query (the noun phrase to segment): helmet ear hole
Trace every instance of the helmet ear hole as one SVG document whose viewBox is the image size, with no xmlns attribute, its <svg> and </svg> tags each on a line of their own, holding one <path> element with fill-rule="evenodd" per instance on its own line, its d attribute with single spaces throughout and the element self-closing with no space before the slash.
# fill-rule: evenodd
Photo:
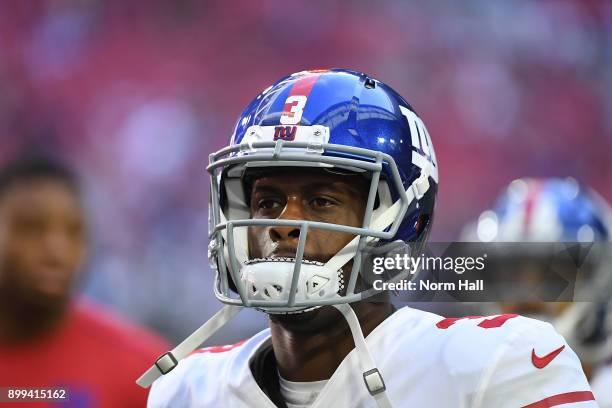
<svg viewBox="0 0 612 408">
<path fill-rule="evenodd" d="M 430 219 L 430 218 L 429 214 L 421 214 L 418 218 L 415 225 L 415 230 L 418 237 L 424 230 L 425 230 L 429 223 Z"/>
<path fill-rule="evenodd" d="M 228 286 L 229 288 L 233 293 L 238 294 L 238 290 L 233 278 L 231 274 L 229 272 L 228 275 Z M 257 289 L 255 285 L 251 284 L 249 287 L 253 292 L 254 294 L 257 290 Z"/>
</svg>

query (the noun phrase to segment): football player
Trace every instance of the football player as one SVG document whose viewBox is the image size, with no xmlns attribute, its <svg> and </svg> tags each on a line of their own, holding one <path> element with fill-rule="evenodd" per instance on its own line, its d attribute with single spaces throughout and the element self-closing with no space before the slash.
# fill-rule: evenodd
<svg viewBox="0 0 612 408">
<path fill-rule="evenodd" d="M 428 132 L 413 108 L 389 86 L 364 74 L 348 70 L 337 69 L 299 72 L 282 79 L 254 98 L 237 121 L 229 146 L 211 155 L 208 168 L 211 175 L 210 230 L 209 254 L 215 275 L 214 294 L 226 306 L 186 340 L 161 357 L 137 382 L 146 387 L 155 381 L 148 400 L 151 407 L 413 407 L 484 407 L 551 406 L 570 403 L 596 406 L 576 355 L 550 324 L 510 314 L 472 319 L 451 319 L 409 308 L 394 310 L 385 291 L 374 289 L 374 281 L 395 282 L 408 277 L 408 270 L 393 270 L 377 275 L 373 273 L 373 258 L 393 254 L 420 254 L 431 227 L 438 180 L 436 156 Z M 193 350 L 245 306 L 269 314 L 269 328 L 236 345 Z M 532 349 L 543 359 L 532 364 Z"/>
<path fill-rule="evenodd" d="M 31 390 L 44 397 L 45 390 L 58 388 L 55 401 L 16 401 L 10 406 L 62 406 L 66 397 L 68 406 L 133 407 L 145 405 L 148 394 L 132 384 L 132 378 L 147 365 L 148 361 L 166 348 L 168 343 L 146 330 L 123 321 L 96 305 L 73 296 L 88 246 L 86 220 L 77 176 L 61 162 L 42 157 L 22 157 L 0 168 L 0 386 L 2 390 L 0 405 L 13 402 L 6 399 L 8 389 Z"/>
<path fill-rule="evenodd" d="M 546 179 L 524 178 L 512 181 L 498 199 L 494 208 L 483 212 L 476 223 L 467 227 L 463 237 L 468 241 L 529 243 L 533 244 L 532 250 L 511 254 L 494 272 L 499 274 L 510 273 L 529 281 L 531 287 L 544 286 L 550 283 L 551 272 L 559 276 L 576 276 L 574 294 L 577 301 L 544 302 L 534 299 L 530 300 L 504 301 L 497 304 L 501 313 L 516 313 L 548 321 L 562 334 L 579 356 L 586 374 L 591 380 L 595 396 L 602 407 L 612 407 L 612 396 L 609 385 L 612 368 L 604 364 L 612 357 L 612 304 L 609 297 L 612 292 L 612 257 L 609 242 L 612 237 L 612 212 L 602 197 L 592 190 L 578 183 L 572 178 L 561 179 L 555 178 Z M 567 258 L 565 262 L 559 260 L 552 266 L 550 256 L 533 249 L 540 243 L 552 243 L 556 242 L 577 243 L 596 243 L 579 259 L 580 275 L 574 275 L 577 265 L 575 260 Z"/>
</svg>

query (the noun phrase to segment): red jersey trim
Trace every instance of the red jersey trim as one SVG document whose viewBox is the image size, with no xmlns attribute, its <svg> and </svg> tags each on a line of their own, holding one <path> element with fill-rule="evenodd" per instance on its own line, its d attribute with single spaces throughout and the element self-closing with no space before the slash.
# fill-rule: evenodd
<svg viewBox="0 0 612 408">
<path fill-rule="evenodd" d="M 243 340 L 239 342 L 231 345 L 215 346 L 207 347 L 195 350 L 188 355 L 190 355 L 204 353 L 220 353 L 228 351 L 240 346 L 246 342 L 246 340 Z"/>
<path fill-rule="evenodd" d="M 564 404 L 570 403 L 590 401 L 595 401 L 593 393 L 589 391 L 578 391 L 574 392 L 571 392 L 555 395 L 531 404 L 523 406 L 523 408 L 548 408 L 553 407 Z"/>
</svg>

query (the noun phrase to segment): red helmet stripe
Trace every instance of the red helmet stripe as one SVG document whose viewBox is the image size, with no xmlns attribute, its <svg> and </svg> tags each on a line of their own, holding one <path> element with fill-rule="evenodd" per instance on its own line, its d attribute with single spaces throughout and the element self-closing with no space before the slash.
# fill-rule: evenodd
<svg viewBox="0 0 612 408">
<path fill-rule="evenodd" d="M 525 207 L 524 217 L 523 224 L 525 232 L 529 230 L 533 216 L 534 209 L 537 202 L 539 198 L 541 190 L 541 183 L 538 181 L 533 181 L 532 185 L 529 185 Z"/>
<path fill-rule="evenodd" d="M 291 96 L 295 96 L 297 95 L 305 97 L 306 101 L 314 85 L 322 73 L 327 72 L 323 70 L 318 70 L 314 71 L 310 71 L 295 81 L 290 90 L 288 97 L 288 100 Z M 291 110 L 294 105 L 290 103 L 286 103 L 283 110 L 284 110 L 283 115 L 288 115 L 292 116 Z M 301 108 L 302 112 L 305 108 L 305 103 Z M 294 124 L 299 125 L 299 122 Z"/>
<path fill-rule="evenodd" d="M 301 78 L 295 81 L 290 91 L 289 96 L 298 95 L 302 95 L 308 97 L 314 85 L 320 76 L 324 71 L 316 70 L 318 71 L 310 72 Z"/>
</svg>

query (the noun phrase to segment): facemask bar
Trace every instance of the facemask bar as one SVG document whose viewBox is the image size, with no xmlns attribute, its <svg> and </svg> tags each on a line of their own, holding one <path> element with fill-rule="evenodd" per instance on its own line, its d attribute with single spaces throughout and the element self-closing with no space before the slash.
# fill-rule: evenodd
<svg viewBox="0 0 612 408">
<path fill-rule="evenodd" d="M 211 226 L 211 255 L 215 257 L 218 267 L 215 294 L 223 303 L 256 307 L 297 309 L 314 306 L 308 302 L 295 302 L 295 290 L 302 262 L 306 237 L 310 228 L 316 228 L 352 234 L 356 236 L 340 253 L 345 253 L 343 262 L 337 262 L 340 268 L 354 257 L 353 266 L 348 283 L 346 295 L 331 299 L 316 300 L 316 305 L 347 303 L 359 300 L 378 291 L 372 289 L 356 294 L 354 292 L 361 263 L 362 252 L 367 243 L 381 239 L 390 239 L 394 237 L 413 199 L 421 197 L 429 186 L 427 179 L 429 172 L 424 170 L 419 180 L 421 184 L 415 182 L 405 191 L 396 165 L 392 157 L 384 153 L 348 146 L 318 143 L 315 147 L 312 143 L 295 142 L 285 143 L 280 140 L 274 142 L 257 142 L 246 145 L 237 145 L 224 148 L 210 156 L 210 164 L 207 169 L 211 175 Z M 361 228 L 321 222 L 292 220 L 245 219 L 227 221 L 220 207 L 221 169 L 242 165 L 247 166 L 263 162 L 268 166 L 336 167 L 361 171 L 370 171 L 372 176 L 363 224 Z M 238 256 L 236 250 L 240 251 L 235 242 L 235 228 L 250 226 L 291 226 L 300 228 L 300 235 L 291 285 L 290 297 L 288 301 L 250 301 L 246 295 L 246 289 L 241 281 L 239 274 L 241 266 L 248 256 L 245 252 Z M 399 196 L 398 200 L 379 217 L 373 219 L 373 208 L 384 162 L 389 167 L 391 174 L 390 182 Z M 231 297 L 229 289 L 228 272 L 237 286 L 240 298 Z M 346 153 L 350 156 L 357 155 L 363 159 L 354 159 L 323 155 L 323 152 L 332 153 Z M 226 250 L 230 264 L 228 265 L 224 255 Z"/>
<path fill-rule="evenodd" d="M 317 228 L 356 235 L 367 233 L 367 229 L 318 222 L 293 220 L 282 220 L 278 223 L 270 224 L 274 220 L 256 219 L 254 220 L 241 220 L 226 223 L 226 229 L 228 252 L 230 256 L 231 267 L 229 271 L 235 283 L 244 306 L 251 307 L 309 307 L 314 306 L 310 303 L 295 303 L 295 290 L 297 286 L 304 253 L 305 244 L 308 234 L 310 228 Z M 235 230 L 240 227 L 257 226 L 269 226 L 274 225 L 296 227 L 300 229 L 300 236 L 296 252 L 294 269 L 292 274 L 291 287 L 288 301 L 250 301 L 246 296 L 246 289 L 238 274 L 241 268 L 238 258 L 230 255 L 235 253 Z M 360 299 L 360 295 L 347 293 L 348 298 L 346 302 L 356 301 Z M 350 259 L 353 258 L 357 245 L 353 239 L 349 248 L 355 248 L 350 251 Z M 326 301 L 317 299 L 317 305 L 322 304 L 331 304 L 340 303 L 337 298 L 327 303 L 318 303 Z M 359 268 L 353 267 L 352 274 L 359 273 Z M 221 224 L 219 231 L 224 227 Z M 223 297 L 229 294 L 222 294 Z M 362 239 L 366 237 L 361 236 Z"/>
</svg>

